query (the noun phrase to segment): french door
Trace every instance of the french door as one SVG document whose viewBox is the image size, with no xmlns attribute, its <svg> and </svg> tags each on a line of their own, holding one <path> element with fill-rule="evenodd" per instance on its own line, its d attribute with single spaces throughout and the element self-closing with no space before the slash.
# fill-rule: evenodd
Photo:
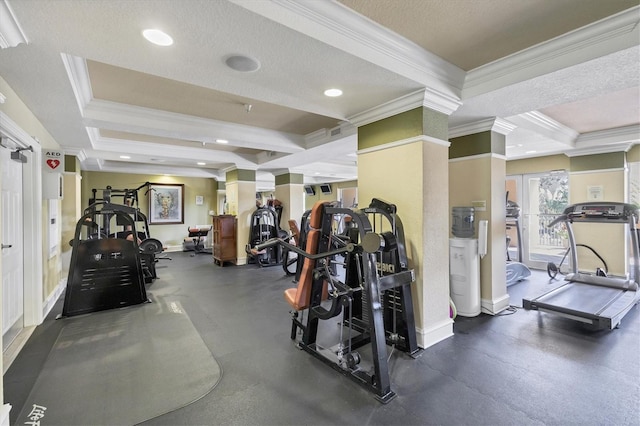
<svg viewBox="0 0 640 426">
<path fill-rule="evenodd" d="M 522 262 L 529 267 L 535 269 L 546 269 L 547 262 L 559 263 L 566 250 L 568 243 L 567 233 L 562 224 L 558 224 L 552 227 L 547 226 L 563 212 L 568 203 L 569 196 L 568 173 L 563 171 L 535 174 L 516 175 L 507 177 L 507 186 L 509 193 L 509 199 L 516 202 L 520 207 L 519 224 L 521 228 L 522 242 Z"/>
</svg>

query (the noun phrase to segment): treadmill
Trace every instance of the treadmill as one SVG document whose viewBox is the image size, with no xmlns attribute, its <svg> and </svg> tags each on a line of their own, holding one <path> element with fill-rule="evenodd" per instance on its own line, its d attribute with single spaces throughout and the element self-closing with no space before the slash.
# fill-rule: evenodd
<svg viewBox="0 0 640 426">
<path fill-rule="evenodd" d="M 640 300 L 640 249 L 637 224 L 640 210 L 634 205 L 614 202 L 587 202 L 569 206 L 564 210 L 563 214 L 548 226 L 552 226 L 559 222 L 564 222 L 568 231 L 571 256 L 572 273 L 567 274 L 563 284 L 537 297 L 523 300 L 523 308 L 529 310 L 538 310 L 558 314 L 591 325 L 597 329 L 614 329 L 622 319 Z M 633 265 L 630 276 L 625 277 L 607 276 L 578 272 L 578 266 L 575 237 L 571 225 L 577 222 L 589 222 L 628 225 L 632 246 Z"/>
</svg>

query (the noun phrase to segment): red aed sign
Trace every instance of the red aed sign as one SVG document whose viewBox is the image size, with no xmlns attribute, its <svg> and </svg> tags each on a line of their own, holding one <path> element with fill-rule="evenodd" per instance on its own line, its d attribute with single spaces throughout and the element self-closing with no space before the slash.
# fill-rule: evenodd
<svg viewBox="0 0 640 426">
<path fill-rule="evenodd" d="M 51 172 L 64 172 L 64 156 L 62 152 L 58 151 L 48 151 L 43 151 L 44 167 L 44 171 Z"/>
</svg>

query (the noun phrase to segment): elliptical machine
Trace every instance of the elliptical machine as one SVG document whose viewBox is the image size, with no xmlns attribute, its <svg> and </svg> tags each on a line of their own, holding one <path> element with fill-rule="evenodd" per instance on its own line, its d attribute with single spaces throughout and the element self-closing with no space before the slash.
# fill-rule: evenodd
<svg viewBox="0 0 640 426">
<path fill-rule="evenodd" d="M 507 287 L 515 284 L 525 279 L 531 275 L 531 271 L 522 261 L 523 245 L 521 227 L 519 220 L 520 214 L 520 208 L 518 204 L 508 199 L 508 193 L 507 191 L 506 210 L 506 220 L 507 230 L 515 228 L 516 232 L 517 242 L 518 257 L 517 261 L 511 259 L 509 249 L 511 239 L 507 234 L 506 269 L 506 285 Z"/>
</svg>

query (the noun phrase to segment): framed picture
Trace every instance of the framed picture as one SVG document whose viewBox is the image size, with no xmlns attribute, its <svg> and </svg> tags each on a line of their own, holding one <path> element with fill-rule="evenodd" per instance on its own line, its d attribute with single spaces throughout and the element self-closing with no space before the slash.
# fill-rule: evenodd
<svg viewBox="0 0 640 426">
<path fill-rule="evenodd" d="M 184 224 L 184 184 L 159 184 L 151 183 L 149 190 L 149 214 L 148 218 L 150 224 Z"/>
</svg>

